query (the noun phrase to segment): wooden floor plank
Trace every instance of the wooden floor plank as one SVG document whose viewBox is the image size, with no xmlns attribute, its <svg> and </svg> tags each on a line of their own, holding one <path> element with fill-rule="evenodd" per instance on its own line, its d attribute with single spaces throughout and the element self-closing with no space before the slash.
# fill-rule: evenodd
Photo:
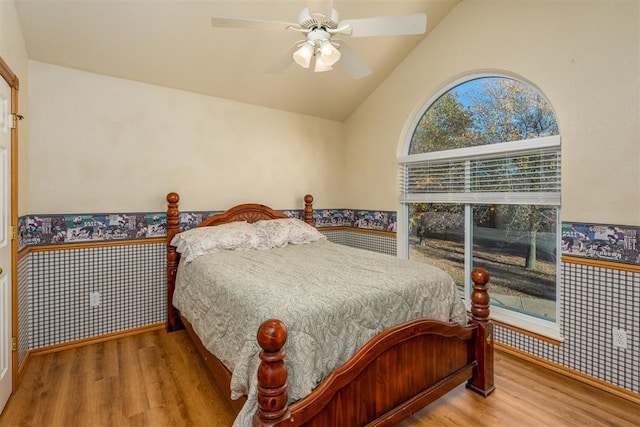
<svg viewBox="0 0 640 427">
<path fill-rule="evenodd" d="M 219 391 L 211 382 L 211 376 L 184 330 L 170 334 L 157 330 L 118 339 L 31 358 L 19 389 L 10 399 L 0 418 L 0 426 L 51 427 L 102 427 L 127 426 L 156 427 L 205 426 L 231 426 L 234 416 Z M 622 398 L 498 351 L 495 356 L 495 393 L 485 399 L 461 386 L 403 422 L 400 427 L 443 426 L 457 427 L 469 425 L 480 426 L 638 426 L 640 418 L 640 406 Z"/>
</svg>

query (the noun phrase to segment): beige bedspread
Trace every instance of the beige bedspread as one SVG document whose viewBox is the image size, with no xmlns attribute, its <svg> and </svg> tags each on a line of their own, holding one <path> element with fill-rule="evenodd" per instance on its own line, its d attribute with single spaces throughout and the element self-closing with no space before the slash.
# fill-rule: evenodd
<svg viewBox="0 0 640 427">
<path fill-rule="evenodd" d="M 279 318 L 287 326 L 286 361 L 289 377 L 289 397 L 292 402 L 309 394 L 328 373 L 345 362 L 372 337 L 390 327 L 418 317 L 466 323 L 466 313 L 451 276 L 434 267 L 373 252 L 348 247 L 323 240 L 312 243 L 258 251 L 224 251 L 200 257 L 193 261 L 179 266 L 173 303 L 190 322 L 205 346 L 233 372 L 231 390 L 233 399 L 247 393 L 248 400 L 233 426 L 249 426 L 256 407 L 257 383 L 256 376 L 259 348 L 256 341 L 256 333 L 261 322 L 269 318 Z"/>
</svg>

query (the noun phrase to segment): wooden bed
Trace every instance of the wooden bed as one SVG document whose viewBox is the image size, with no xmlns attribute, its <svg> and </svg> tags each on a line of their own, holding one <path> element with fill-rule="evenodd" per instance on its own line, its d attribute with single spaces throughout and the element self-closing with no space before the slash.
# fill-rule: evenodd
<svg viewBox="0 0 640 427">
<path fill-rule="evenodd" d="M 258 409 L 254 417 L 254 426 L 326 426 L 330 425 L 359 426 L 390 426 L 396 424 L 466 381 L 467 388 L 486 397 L 494 390 L 493 367 L 493 327 L 489 317 L 488 273 L 482 269 L 472 271 L 473 289 L 469 324 L 465 326 L 428 319 L 413 320 L 383 331 L 363 347 L 346 363 L 329 374 L 313 392 L 301 400 L 288 405 L 287 378 L 283 349 L 287 336 L 286 326 L 277 319 L 265 320 L 257 332 L 257 340 L 261 349 L 258 373 Z M 206 349 L 187 320 L 173 306 L 173 294 L 180 255 L 170 243 L 175 235 L 179 233 L 179 195 L 170 192 L 167 197 L 167 331 L 173 331 L 185 328 L 204 359 L 218 385 L 228 398 L 229 404 L 237 413 L 244 403 L 243 399 L 231 400 L 228 392 L 232 373 Z M 288 218 L 285 214 L 259 204 L 242 204 L 207 219 L 198 226 L 213 226 L 235 221 L 254 222 L 265 219 Z M 313 226 L 312 196 L 306 195 L 303 220 Z"/>
</svg>

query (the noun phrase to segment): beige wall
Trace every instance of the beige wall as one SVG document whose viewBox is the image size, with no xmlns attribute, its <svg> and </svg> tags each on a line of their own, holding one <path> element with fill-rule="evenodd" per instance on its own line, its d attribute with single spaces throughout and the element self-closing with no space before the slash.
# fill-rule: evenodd
<svg viewBox="0 0 640 427">
<path fill-rule="evenodd" d="M 164 198 L 168 191 L 179 191 L 183 210 L 218 210 L 249 201 L 267 204 L 277 209 L 303 208 L 303 195 L 312 193 L 318 207 L 343 207 L 342 189 L 344 173 L 342 124 L 336 122 L 150 85 L 30 61 L 30 115 L 29 178 L 30 214 L 162 211 L 167 206 Z"/>
<path fill-rule="evenodd" d="M 19 21 L 13 1 L 0 0 L 0 56 L 18 77 L 20 84 L 18 101 L 19 113 L 28 118 L 27 100 L 28 86 L 27 81 L 28 57 Z M 28 214 L 28 203 L 26 182 L 28 177 L 27 160 L 28 138 L 26 121 L 22 121 L 19 126 L 18 159 L 18 179 L 19 183 L 18 204 L 18 216 Z"/>
<path fill-rule="evenodd" d="M 423 105 L 443 87 L 466 75 L 487 71 L 499 71 L 525 80 L 536 86 L 548 97 L 556 112 L 562 136 L 563 182 L 562 221 L 569 221 L 640 225 L 640 67 L 640 2 L 636 1 L 492 1 L 472 0 L 460 3 L 361 106 L 345 125 L 346 156 L 347 208 L 396 210 L 397 206 L 396 165 L 395 156 L 407 137 L 409 122 Z"/>
</svg>

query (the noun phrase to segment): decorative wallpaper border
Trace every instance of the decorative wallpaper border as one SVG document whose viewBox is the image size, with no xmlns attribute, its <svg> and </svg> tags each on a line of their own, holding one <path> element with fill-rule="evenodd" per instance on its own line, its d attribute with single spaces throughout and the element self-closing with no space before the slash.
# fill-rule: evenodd
<svg viewBox="0 0 640 427">
<path fill-rule="evenodd" d="M 31 246 L 119 240 L 134 240 L 166 237 L 166 212 L 150 213 L 74 214 L 60 215 L 30 215 L 18 218 L 18 250 Z M 562 255 L 575 257 L 597 259 L 635 265 L 640 265 L 640 227 L 600 224 L 562 223 Z M 346 227 L 391 232 L 396 232 L 397 222 L 397 213 L 393 211 L 382 211 L 339 209 L 314 210 L 314 221 L 319 228 Z M 180 217 L 180 229 L 185 230 L 195 227 L 208 217 L 222 211 L 198 211 L 194 212 L 181 212 Z M 291 218 L 303 219 L 303 210 L 282 210 Z"/>
<path fill-rule="evenodd" d="M 161 212 L 149 213 L 74 214 L 58 215 L 30 215 L 18 218 L 18 251 L 30 246 L 122 240 L 134 240 L 166 237 L 166 212 Z M 341 209 L 314 210 L 314 219 L 317 227 L 335 227 L 342 226 L 392 232 L 396 232 L 397 212 Z M 195 212 L 180 212 L 180 229 L 185 230 L 195 227 L 208 217 L 222 211 L 199 211 Z M 293 218 L 303 219 L 303 210 L 283 210 L 282 212 Z"/>
<path fill-rule="evenodd" d="M 640 265 L 640 227 L 595 224 L 573 223 L 563 223 L 561 243 L 563 255 L 575 257 L 596 259 L 635 265 Z"/>
</svg>

